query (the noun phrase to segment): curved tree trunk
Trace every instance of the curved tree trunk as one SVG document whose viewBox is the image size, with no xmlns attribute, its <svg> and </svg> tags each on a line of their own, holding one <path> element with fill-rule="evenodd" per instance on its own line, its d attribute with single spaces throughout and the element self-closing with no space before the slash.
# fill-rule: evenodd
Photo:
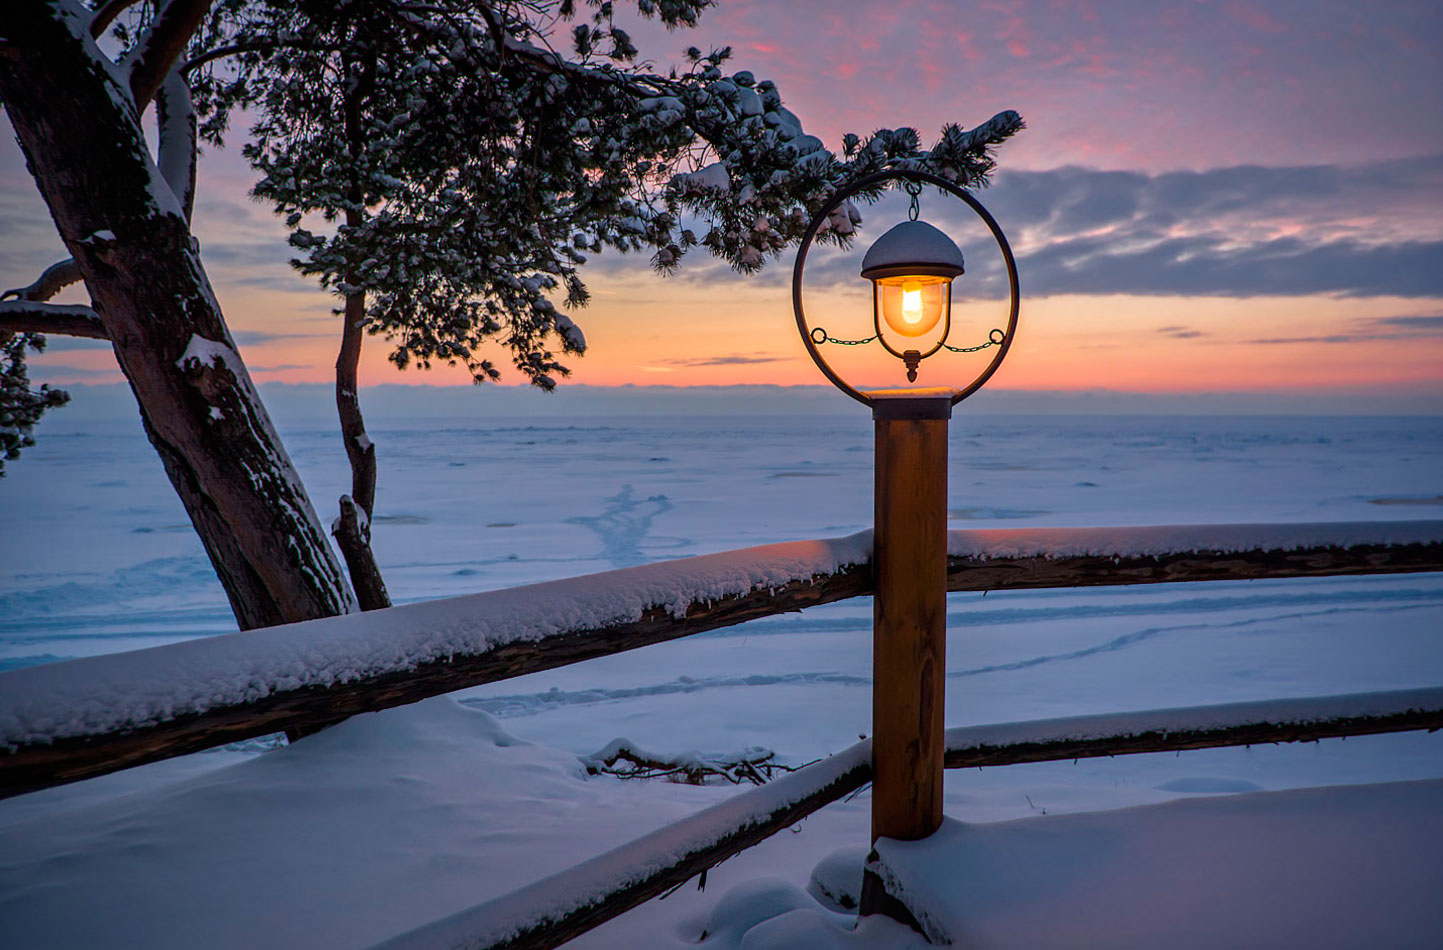
<svg viewBox="0 0 1443 950">
<path fill-rule="evenodd" d="M 358 366 L 363 337 L 364 293 L 356 292 L 346 296 L 342 342 L 336 365 L 336 401 L 344 445 L 352 471 L 352 492 L 339 498 L 339 514 L 332 531 L 344 558 L 362 610 L 381 609 L 392 605 L 371 545 L 371 529 L 377 477 L 375 447 L 367 435 L 359 402 Z"/>
<path fill-rule="evenodd" d="M 233 343 L 199 258 L 181 206 L 150 158 L 133 98 L 120 73 L 96 48 L 75 6 L 23 0 L 7 6 L 0 58 L 0 92 L 33 175 L 60 234 L 80 270 L 139 405 L 144 427 L 200 536 L 243 629 L 353 611 L 354 600 L 339 563 Z"/>
<path fill-rule="evenodd" d="M 339 497 L 339 515 L 331 530 L 343 555 L 362 611 L 392 606 L 371 543 L 377 471 L 375 447 L 367 435 L 359 400 L 358 368 L 364 336 L 365 290 L 352 290 L 345 295 L 342 340 L 335 367 L 335 395 L 342 436 L 353 477 L 351 494 Z M 343 57 L 346 73 L 344 126 L 352 162 L 358 162 L 365 148 L 360 111 L 374 84 L 374 59 L 358 66 L 351 57 Z M 349 189 L 346 225 L 354 229 L 363 226 L 363 193 L 358 181 L 353 180 Z M 346 268 L 345 283 L 354 287 L 358 283 L 354 263 Z"/>
</svg>

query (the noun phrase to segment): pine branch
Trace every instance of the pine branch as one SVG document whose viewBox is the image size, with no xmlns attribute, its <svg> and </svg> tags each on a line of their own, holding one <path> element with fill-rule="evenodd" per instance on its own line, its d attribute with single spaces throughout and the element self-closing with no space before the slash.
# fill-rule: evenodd
<svg viewBox="0 0 1443 950">
<path fill-rule="evenodd" d="M 104 340 L 108 340 L 109 336 L 101 320 L 92 308 L 79 305 L 59 305 L 30 300 L 0 301 L 0 333 L 41 333 Z"/>
</svg>

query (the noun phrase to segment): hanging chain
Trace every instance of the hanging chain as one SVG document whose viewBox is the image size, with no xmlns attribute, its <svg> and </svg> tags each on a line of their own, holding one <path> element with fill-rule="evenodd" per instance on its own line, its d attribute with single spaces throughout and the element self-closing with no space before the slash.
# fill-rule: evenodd
<svg viewBox="0 0 1443 950">
<path fill-rule="evenodd" d="M 811 339 L 817 344 L 829 343 L 850 346 L 863 345 L 879 338 L 877 334 L 858 340 L 846 340 L 830 337 L 822 327 L 815 327 L 810 332 Z"/>
<path fill-rule="evenodd" d="M 954 347 L 945 343 L 942 344 L 943 348 L 954 353 L 967 353 L 980 351 L 990 347 L 1000 345 L 1005 339 L 1005 334 L 1002 330 L 994 328 L 990 331 L 988 340 L 980 345 L 969 347 Z"/>
<path fill-rule="evenodd" d="M 919 197 L 922 189 L 922 183 L 910 180 L 906 180 L 903 184 L 904 189 L 910 197 L 909 218 L 910 221 L 917 221 L 920 213 Z"/>
<path fill-rule="evenodd" d="M 848 346 L 864 345 L 878 339 L 879 333 L 863 339 L 847 340 L 831 337 L 822 327 L 815 327 L 810 332 L 811 340 L 818 345 L 827 343 Z M 999 329 L 993 329 L 990 333 L 987 341 L 979 345 L 971 347 L 955 347 L 942 342 L 942 348 L 955 353 L 969 353 L 979 351 L 1002 344 L 1006 335 Z M 918 221 L 920 213 L 920 204 L 919 199 L 922 189 L 922 182 L 903 180 L 902 187 L 910 197 L 909 221 Z"/>
<path fill-rule="evenodd" d="M 863 345 L 879 338 L 877 334 L 858 340 L 847 340 L 835 338 L 828 335 L 823 327 L 815 327 L 810 332 L 811 339 L 814 343 L 819 345 L 827 343 L 850 346 Z M 993 346 L 999 346 L 1005 339 L 1005 334 L 1002 330 L 994 328 L 990 331 L 988 340 L 981 344 L 970 347 L 955 347 L 945 343 L 941 344 L 942 348 L 955 353 L 968 353 L 981 351 Z"/>
</svg>

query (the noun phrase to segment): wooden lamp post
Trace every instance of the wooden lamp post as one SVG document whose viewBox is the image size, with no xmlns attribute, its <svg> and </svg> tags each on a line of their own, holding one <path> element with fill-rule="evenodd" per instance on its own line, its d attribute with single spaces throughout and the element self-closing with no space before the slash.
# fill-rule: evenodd
<svg viewBox="0 0 1443 950">
<path fill-rule="evenodd" d="M 839 191 L 812 221 L 798 252 L 793 278 L 793 309 L 807 350 L 825 376 L 841 390 L 871 408 L 875 425 L 874 642 L 872 838 L 915 840 L 929 836 L 941 824 L 944 733 L 947 455 L 947 425 L 954 405 L 980 388 L 999 366 L 1013 340 L 1020 300 L 1016 265 L 1002 229 L 976 199 L 952 183 L 919 171 L 892 171 L 866 177 Z M 802 277 L 808 248 L 831 213 L 857 192 L 898 180 L 912 197 L 910 219 L 887 231 L 865 254 L 860 276 L 873 281 L 873 336 L 862 340 L 839 340 L 807 322 L 802 301 Z M 971 347 L 951 347 L 951 283 L 964 272 L 963 254 L 945 233 L 918 219 L 918 195 L 925 183 L 964 201 L 986 223 L 1002 253 L 1011 287 L 1007 330 L 991 329 L 985 342 Z M 997 349 L 987 367 L 965 388 L 902 388 L 862 391 L 843 381 L 819 350 L 826 344 L 862 345 L 875 340 L 901 364 L 909 384 L 917 380 L 920 362 L 943 350 L 957 353 Z M 873 880 L 863 894 L 863 914 L 883 910 L 884 900 Z"/>
</svg>

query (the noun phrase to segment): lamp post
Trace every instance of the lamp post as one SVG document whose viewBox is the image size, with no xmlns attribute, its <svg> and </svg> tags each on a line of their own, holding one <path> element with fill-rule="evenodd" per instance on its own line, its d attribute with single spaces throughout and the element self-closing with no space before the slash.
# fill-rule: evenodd
<svg viewBox="0 0 1443 950">
<path fill-rule="evenodd" d="M 874 644 L 872 838 L 921 839 L 935 831 L 942 820 L 945 648 L 947 424 L 953 406 L 982 386 L 998 368 L 1013 340 L 1020 305 L 1016 264 L 1001 228 L 977 200 L 958 186 L 930 174 L 899 170 L 868 176 L 839 191 L 815 216 L 799 248 L 793 274 L 793 308 L 805 346 L 822 373 L 845 394 L 871 407 L 875 425 Z M 873 283 L 873 336 L 860 340 L 839 340 L 807 322 L 802 297 L 802 280 L 808 249 L 828 216 L 853 194 L 899 181 L 912 198 L 910 218 L 884 233 L 865 254 L 860 275 Z M 1010 299 L 1006 329 L 991 329 L 983 342 L 970 346 L 952 346 L 951 281 L 965 273 L 963 254 L 949 236 L 918 218 L 918 197 L 923 185 L 931 185 L 967 204 L 986 224 L 1001 252 L 1009 277 Z M 887 388 L 864 391 L 846 382 L 824 357 L 821 346 L 866 344 L 875 340 L 899 362 L 909 384 L 917 380 L 922 362 L 944 350 L 956 353 L 996 349 L 985 369 L 962 388 Z M 870 895 L 864 889 L 863 913 L 880 909 L 875 887 Z"/>
</svg>

